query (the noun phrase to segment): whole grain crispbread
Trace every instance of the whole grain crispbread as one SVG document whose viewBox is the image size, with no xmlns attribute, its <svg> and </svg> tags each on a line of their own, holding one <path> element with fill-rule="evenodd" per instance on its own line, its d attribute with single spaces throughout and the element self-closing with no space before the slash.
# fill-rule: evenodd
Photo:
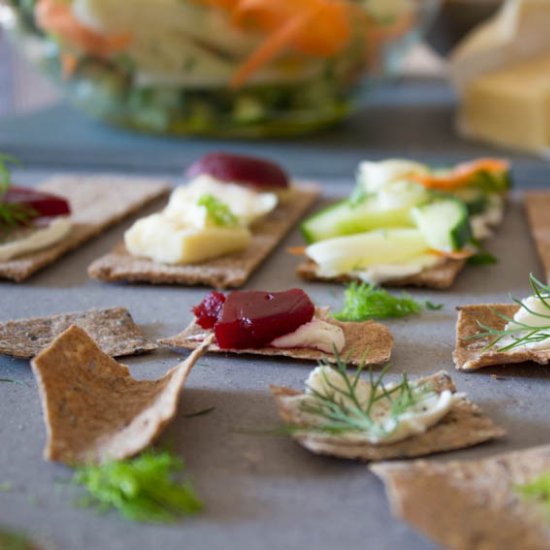
<svg viewBox="0 0 550 550">
<path fill-rule="evenodd" d="M 483 367 L 531 362 L 546 365 L 550 363 L 550 350 L 535 350 L 515 349 L 501 353 L 495 349 L 484 350 L 489 342 L 488 338 L 480 339 L 471 339 L 482 331 L 478 323 L 481 323 L 499 330 L 504 328 L 507 322 L 496 313 L 512 318 L 520 306 L 511 304 L 487 304 L 485 305 L 468 305 L 459 307 L 456 331 L 456 345 L 453 355 L 455 365 L 458 370 L 475 370 Z"/>
<path fill-rule="evenodd" d="M 345 334 L 346 345 L 340 355 L 344 359 L 351 364 L 356 365 L 364 364 L 368 366 L 382 365 L 389 361 L 391 354 L 393 338 L 389 329 L 380 323 L 369 321 L 360 323 L 342 322 L 324 317 L 323 319 L 341 327 Z M 323 360 L 335 363 L 335 356 L 315 349 L 299 348 L 284 349 L 271 347 L 265 347 L 257 349 L 249 349 L 229 350 L 221 349 L 213 342 L 209 348 L 209 352 L 247 354 L 270 356 L 275 356 L 312 361 L 318 361 Z M 193 321 L 184 331 L 172 337 L 159 340 L 160 344 L 172 347 L 188 349 L 195 349 L 206 338 L 213 333 L 202 328 Z"/>
<path fill-rule="evenodd" d="M 545 509 L 520 497 L 514 489 L 516 485 L 531 482 L 543 473 L 550 471 L 550 445 L 498 455 L 487 459 L 471 461 L 456 461 L 444 463 L 421 460 L 405 463 L 378 464 L 371 466 L 371 470 L 384 481 L 388 498 L 394 515 L 402 519 L 445 547 L 456 550 L 505 550 L 543 549 L 550 548 L 550 525 Z"/>
<path fill-rule="evenodd" d="M 430 268 L 424 269 L 421 273 L 389 281 L 383 283 L 384 286 L 398 287 L 413 286 L 437 289 L 445 289 L 450 288 L 465 265 L 465 260 L 446 259 L 442 263 Z M 297 271 L 298 275 L 306 280 L 326 282 L 338 282 L 345 283 L 353 281 L 361 281 L 360 278 L 351 274 L 334 277 L 325 277 L 318 274 L 317 264 L 311 260 L 307 260 L 298 266 Z"/>
<path fill-rule="evenodd" d="M 465 398 L 460 398 L 444 418 L 425 432 L 395 443 L 376 445 L 366 442 L 356 442 L 344 441 L 336 435 L 324 434 L 317 431 L 307 431 L 294 399 L 290 399 L 302 393 L 285 387 L 271 386 L 271 391 L 275 398 L 280 418 L 288 425 L 305 429 L 293 432 L 293 436 L 300 444 L 313 453 L 368 462 L 392 459 L 422 456 L 464 448 L 505 436 L 504 430 L 494 424 L 492 420 L 482 412 L 480 408 Z M 420 380 L 423 382 L 429 382 L 435 391 L 440 392 L 447 389 L 454 393 L 456 389 L 449 375 L 442 371 Z"/>
<path fill-rule="evenodd" d="M 208 340 L 184 361 L 172 369 L 160 380 L 136 380 L 131 377 L 127 367 L 118 363 L 101 351 L 96 344 L 82 328 L 73 325 L 61 334 L 30 363 L 38 383 L 46 425 L 47 442 L 44 454 L 46 459 L 73 465 L 83 463 L 99 463 L 109 460 L 116 460 L 134 455 L 144 449 L 156 438 L 175 415 L 182 387 L 193 366 L 208 346 Z"/>
<path fill-rule="evenodd" d="M 71 218 L 74 224 L 69 234 L 60 241 L 44 249 L 29 253 L 13 259 L 0 262 L 0 278 L 8 279 L 18 282 L 23 281 L 42 268 L 52 263 L 66 253 L 74 249 L 112 225 L 135 212 L 153 200 L 168 193 L 170 187 L 164 180 L 114 176 L 61 175 L 53 177 L 44 183 L 38 186 L 39 190 L 56 194 L 68 199 L 71 207 Z"/>
<path fill-rule="evenodd" d="M 530 227 L 540 259 L 545 271 L 547 282 L 550 283 L 550 191 L 542 192 L 530 191 L 525 194 L 525 204 Z"/>
<path fill-rule="evenodd" d="M 85 330 L 98 345 L 103 352 L 112 357 L 139 354 L 156 349 L 158 345 L 145 337 L 133 320 L 128 310 L 121 307 L 55 315 L 46 317 L 30 318 L 0 323 L 0 354 L 21 358 L 30 358 L 36 355 L 71 325 L 76 325 Z"/>
<path fill-rule="evenodd" d="M 110 253 L 100 258 L 91 264 L 88 271 L 92 278 L 110 282 L 144 282 L 153 284 L 200 285 L 222 288 L 230 288 L 242 286 L 258 266 L 275 248 L 287 233 L 315 201 L 320 190 L 314 185 L 301 185 L 294 188 L 274 211 L 252 227 L 252 242 L 246 250 L 197 264 L 181 265 L 166 265 L 144 258 L 135 257 L 129 254 L 123 243 L 118 244 Z"/>
</svg>

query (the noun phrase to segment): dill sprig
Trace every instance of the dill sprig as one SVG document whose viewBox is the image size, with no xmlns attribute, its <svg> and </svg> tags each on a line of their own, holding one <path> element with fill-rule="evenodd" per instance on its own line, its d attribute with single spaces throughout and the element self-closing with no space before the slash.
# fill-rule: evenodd
<svg viewBox="0 0 550 550">
<path fill-rule="evenodd" d="M 544 319 L 548 321 L 545 325 L 532 325 L 527 323 L 516 321 L 512 318 L 490 307 L 491 312 L 507 323 L 508 329 L 506 326 L 502 329 L 497 329 L 479 321 L 477 323 L 482 331 L 468 338 L 469 340 L 484 339 L 489 339 L 489 343 L 483 348 L 483 352 L 496 347 L 497 351 L 502 352 L 506 352 L 525 345 L 540 342 L 550 338 L 550 285 L 545 285 L 540 281 L 531 273 L 529 276 L 529 282 L 534 296 L 538 298 L 548 313 L 542 313 L 535 311 L 519 299 L 511 296 L 512 301 L 529 313 L 538 318 Z M 504 339 L 509 339 L 512 341 L 500 346 L 496 346 Z"/>
<path fill-rule="evenodd" d="M 11 184 L 11 173 L 8 164 L 19 164 L 19 161 L 14 157 L 10 155 L 6 154 L 0 154 L 0 198 L 9 188 Z"/>
<path fill-rule="evenodd" d="M 205 207 L 208 216 L 215 225 L 222 227 L 233 227 L 238 225 L 238 219 L 228 206 L 228 205 L 218 199 L 214 195 L 208 194 L 204 194 L 197 200 L 197 205 Z"/>
<path fill-rule="evenodd" d="M 373 319 L 400 318 L 413 314 L 419 314 L 423 309 L 436 310 L 443 308 L 442 304 L 434 304 L 429 301 L 421 302 L 414 299 L 410 294 L 403 292 L 396 296 L 381 288 L 368 283 L 354 283 L 349 285 L 344 294 L 344 307 L 333 316 L 337 319 L 343 321 L 351 321 L 358 322 Z"/>
<path fill-rule="evenodd" d="M 547 513 L 550 514 L 550 472 L 545 472 L 528 483 L 516 485 L 513 488 L 516 493 L 526 500 L 537 503 L 545 507 Z"/>
<path fill-rule="evenodd" d="M 202 504 L 189 483 L 174 481 L 174 474 L 184 468 L 182 460 L 167 451 L 159 452 L 147 451 L 136 458 L 110 462 L 100 465 L 91 465 L 78 468 L 74 477 L 74 482 L 84 486 L 90 495 L 79 504 L 95 507 L 101 510 L 117 509 L 126 519 L 143 522 L 172 522 L 184 515 L 194 514 L 202 510 Z"/>
</svg>

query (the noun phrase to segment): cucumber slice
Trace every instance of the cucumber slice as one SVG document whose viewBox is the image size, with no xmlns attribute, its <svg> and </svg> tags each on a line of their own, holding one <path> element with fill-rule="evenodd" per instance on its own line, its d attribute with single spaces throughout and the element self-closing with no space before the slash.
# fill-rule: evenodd
<svg viewBox="0 0 550 550">
<path fill-rule="evenodd" d="M 404 263 L 425 253 L 430 248 L 420 229 L 388 229 L 329 239 L 313 244 L 306 249 L 306 255 L 320 266 L 323 272 L 337 275 L 365 269 L 373 265 Z"/>
<path fill-rule="evenodd" d="M 472 238 L 472 231 L 467 207 L 461 200 L 450 199 L 438 199 L 424 205 L 416 207 L 412 210 L 412 216 L 424 237 L 432 248 L 448 252 L 462 249 Z"/>
<path fill-rule="evenodd" d="M 358 204 L 354 204 L 348 200 L 341 201 L 313 215 L 300 225 L 300 229 L 305 239 L 308 244 L 327 239 L 336 237 L 356 234 L 380 228 L 407 227 L 415 227 L 410 215 L 410 208 L 401 208 L 381 209 L 378 202 L 377 198 L 373 196 L 365 199 Z"/>
<path fill-rule="evenodd" d="M 477 173 L 472 180 L 471 185 L 472 187 L 476 187 L 487 193 L 501 193 L 509 190 L 512 186 L 512 178 L 509 170 L 505 170 L 503 171 L 481 171 Z"/>
</svg>

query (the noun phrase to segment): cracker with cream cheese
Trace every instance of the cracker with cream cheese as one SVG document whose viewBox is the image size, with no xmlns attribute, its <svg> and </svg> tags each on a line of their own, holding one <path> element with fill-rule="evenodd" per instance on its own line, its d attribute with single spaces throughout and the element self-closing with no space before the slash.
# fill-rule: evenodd
<svg viewBox="0 0 550 550">
<path fill-rule="evenodd" d="M 514 487 L 531 482 L 540 475 L 550 470 L 550 445 L 498 455 L 487 459 L 441 463 L 422 461 L 372 465 L 371 469 L 384 483 L 393 514 L 402 519 L 446 548 L 476 550 L 527 549 L 541 549 L 550 547 L 550 524 L 544 508 L 521 497 Z"/>
<path fill-rule="evenodd" d="M 10 260 L 0 261 L 0 278 L 21 282 L 67 253 L 104 231 L 108 227 L 137 211 L 150 202 L 168 193 L 170 186 L 163 180 L 115 176 L 57 175 L 37 187 L 39 190 L 55 194 L 67 199 L 71 207 L 71 219 L 73 226 L 69 234 L 60 241 L 43 249 L 28 253 Z"/>
<path fill-rule="evenodd" d="M 73 325 L 61 334 L 30 363 L 38 383 L 47 431 L 47 442 L 44 454 L 46 459 L 71 465 L 83 463 L 97 463 L 125 458 L 136 454 L 153 442 L 175 415 L 182 388 L 193 366 L 210 344 L 207 340 L 183 362 L 170 370 L 163 378 L 156 380 L 136 380 L 132 378 L 127 367 L 118 363 L 104 353 L 83 329 Z"/>
<path fill-rule="evenodd" d="M 313 185 L 298 185 L 285 193 L 285 198 L 272 212 L 252 226 L 252 241 L 246 250 L 199 263 L 184 265 L 171 265 L 163 264 L 144 258 L 131 256 L 123 243 L 118 244 L 110 253 L 100 258 L 91 264 L 88 271 L 92 278 L 110 282 L 144 282 L 154 284 L 201 285 L 219 288 L 232 288 L 242 286 L 263 261 L 275 248 L 293 226 L 311 206 L 319 194 L 318 188 Z"/>
<path fill-rule="evenodd" d="M 530 227 L 540 259 L 543 265 L 546 275 L 547 282 L 550 283 L 550 192 L 538 192 L 532 191 L 525 194 L 525 204 Z"/>
<path fill-rule="evenodd" d="M 96 310 L 9 321 L 0 324 L 0 354 L 21 358 L 30 358 L 36 355 L 64 331 L 72 325 L 76 325 L 85 330 L 98 345 L 103 352 L 112 357 L 139 354 L 156 349 L 158 345 L 144 337 L 140 329 L 134 322 L 131 315 L 127 309 L 120 307 Z"/>
<path fill-rule="evenodd" d="M 344 440 L 336 434 L 322 433 L 318 431 L 308 430 L 294 397 L 303 393 L 283 386 L 271 386 L 271 392 L 275 398 L 279 414 L 284 423 L 299 430 L 293 430 L 292 436 L 304 447 L 313 453 L 368 462 L 381 460 L 421 456 L 465 448 L 504 436 L 505 432 L 483 413 L 479 407 L 464 397 L 459 398 L 449 412 L 437 423 L 424 432 L 394 443 L 380 444 Z M 423 383 L 429 383 L 434 391 L 440 393 L 446 390 L 457 392 L 454 383 L 446 372 L 442 371 L 420 380 Z"/>
<path fill-rule="evenodd" d="M 531 362 L 546 365 L 550 363 L 550 350 L 542 350 L 518 348 L 500 353 L 497 349 L 485 349 L 490 340 L 486 339 L 473 339 L 481 330 L 479 323 L 501 330 L 505 327 L 507 321 L 499 316 L 495 311 L 512 319 L 519 308 L 519 305 L 509 304 L 487 304 L 485 305 L 466 305 L 458 308 L 458 317 L 456 329 L 456 345 L 453 355 L 455 365 L 458 370 L 474 370 L 485 367 Z"/>
</svg>

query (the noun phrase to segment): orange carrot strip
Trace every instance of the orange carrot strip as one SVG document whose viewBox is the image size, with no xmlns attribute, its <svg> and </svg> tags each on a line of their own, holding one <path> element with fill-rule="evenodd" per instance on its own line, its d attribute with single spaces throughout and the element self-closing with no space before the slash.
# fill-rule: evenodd
<svg viewBox="0 0 550 550">
<path fill-rule="evenodd" d="M 78 59 L 75 55 L 68 53 L 62 53 L 60 58 L 62 67 L 62 75 L 65 80 L 67 80 L 71 78 L 75 72 L 77 68 L 78 64 Z"/>
<path fill-rule="evenodd" d="M 428 253 L 441 257 L 457 260 L 467 259 L 475 255 L 475 251 L 463 250 L 450 252 L 434 249 L 428 249 Z"/>
<path fill-rule="evenodd" d="M 296 256 L 304 256 L 306 252 L 306 247 L 302 246 L 297 246 L 295 247 L 289 247 L 285 250 L 290 254 Z"/>
</svg>

